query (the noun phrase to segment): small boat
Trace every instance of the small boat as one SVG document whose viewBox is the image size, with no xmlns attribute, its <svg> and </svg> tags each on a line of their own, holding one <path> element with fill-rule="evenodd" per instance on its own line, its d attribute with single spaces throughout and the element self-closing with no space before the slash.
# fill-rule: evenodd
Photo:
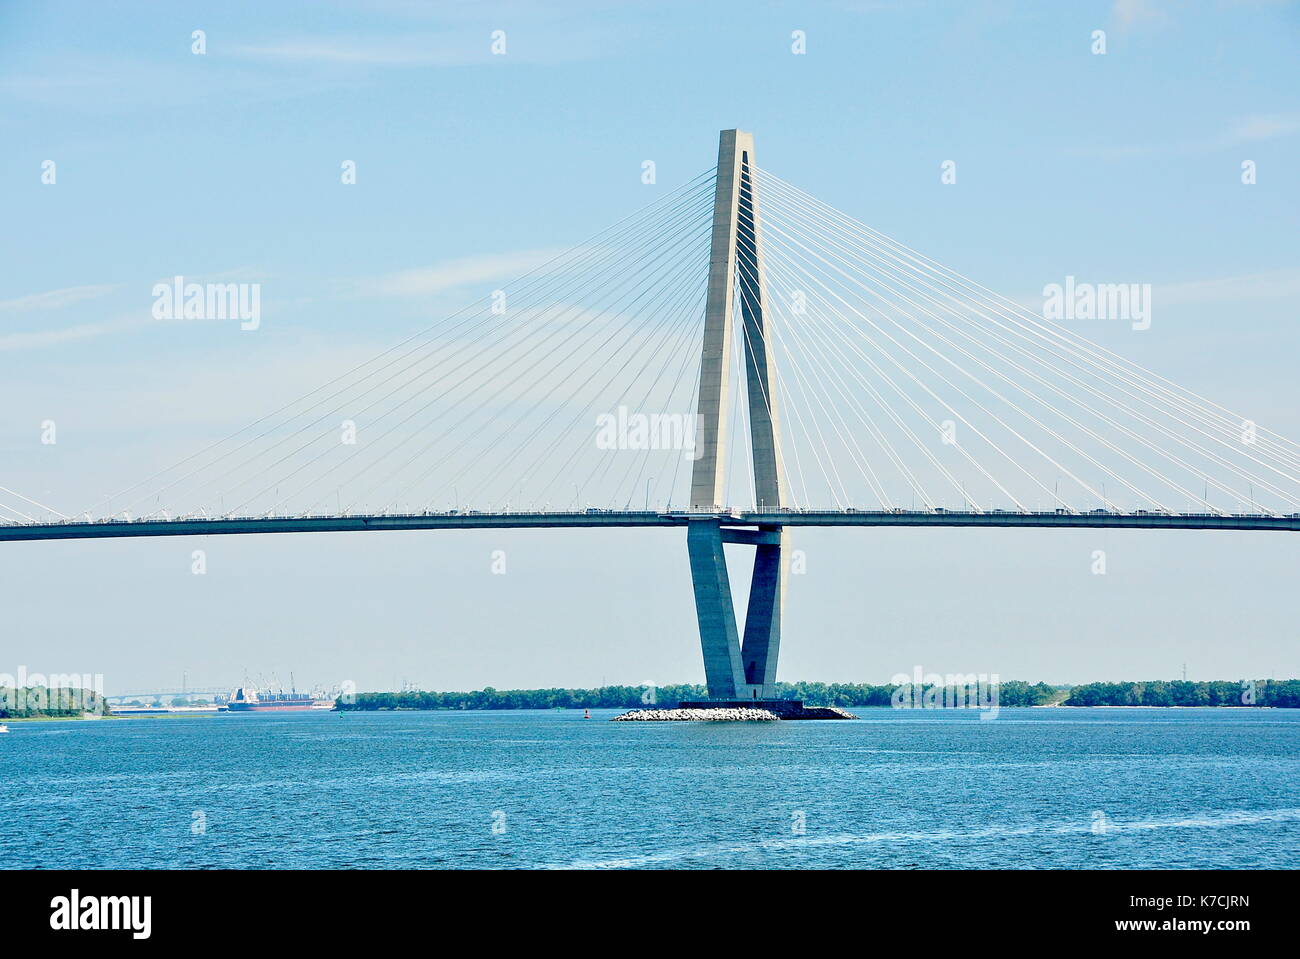
<svg viewBox="0 0 1300 959">
<path fill-rule="evenodd" d="M 0 733 L 9 733 L 10 730 L 6 724 L 0 723 Z"/>
</svg>

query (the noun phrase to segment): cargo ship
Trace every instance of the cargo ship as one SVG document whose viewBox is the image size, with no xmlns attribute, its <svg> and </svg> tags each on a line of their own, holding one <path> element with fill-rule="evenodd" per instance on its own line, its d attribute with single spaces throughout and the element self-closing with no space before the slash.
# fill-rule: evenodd
<svg viewBox="0 0 1300 959">
<path fill-rule="evenodd" d="M 261 692 L 247 685 L 233 690 L 225 705 L 228 712 L 300 711 L 318 709 L 331 709 L 334 705 L 333 700 L 319 697 L 310 693 L 294 691 Z"/>
</svg>

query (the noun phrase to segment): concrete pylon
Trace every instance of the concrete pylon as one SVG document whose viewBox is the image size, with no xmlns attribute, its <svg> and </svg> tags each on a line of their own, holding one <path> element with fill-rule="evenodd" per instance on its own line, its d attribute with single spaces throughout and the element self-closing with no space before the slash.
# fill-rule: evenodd
<svg viewBox="0 0 1300 959">
<path fill-rule="evenodd" d="M 745 359 L 747 407 L 757 506 L 762 511 L 782 508 L 780 435 L 773 358 L 764 309 L 766 292 L 759 204 L 754 179 L 754 142 L 752 134 L 726 129 L 720 135 L 698 405 L 697 456 L 692 472 L 691 511 L 701 515 L 689 521 L 688 546 L 709 698 L 727 700 L 773 698 L 775 689 L 785 577 L 782 553 L 786 531 L 778 524 L 747 530 L 727 528 L 722 517 L 726 458 L 725 444 L 734 313 L 738 297 L 743 327 L 736 341 Z M 754 545 L 756 552 L 742 646 L 739 638 L 723 548 L 727 542 Z"/>
</svg>

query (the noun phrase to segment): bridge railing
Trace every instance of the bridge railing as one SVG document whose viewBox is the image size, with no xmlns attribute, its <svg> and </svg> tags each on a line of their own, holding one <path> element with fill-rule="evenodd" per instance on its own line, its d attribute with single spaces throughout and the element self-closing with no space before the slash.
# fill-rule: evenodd
<svg viewBox="0 0 1300 959">
<path fill-rule="evenodd" d="M 591 507 L 579 510 L 463 510 L 329 514 L 323 513 L 239 515 L 189 515 L 85 518 L 81 517 L 28 522 L 0 519 L 0 528 L 55 528 L 183 524 L 187 525 L 303 521 L 462 519 L 487 518 L 537 518 L 574 519 L 590 517 L 660 517 L 686 519 L 694 517 L 796 516 L 827 515 L 992 517 L 997 516 L 1041 517 L 1174 517 L 1192 519 L 1300 519 L 1300 513 L 1252 512 L 1201 512 L 1141 509 L 1129 511 L 1099 508 L 1079 509 L 1060 507 L 1051 510 L 955 509 L 944 507 L 909 508 L 897 507 L 784 507 L 780 509 L 754 509 L 720 505 L 713 509 L 690 509 L 640 510 Z"/>
</svg>

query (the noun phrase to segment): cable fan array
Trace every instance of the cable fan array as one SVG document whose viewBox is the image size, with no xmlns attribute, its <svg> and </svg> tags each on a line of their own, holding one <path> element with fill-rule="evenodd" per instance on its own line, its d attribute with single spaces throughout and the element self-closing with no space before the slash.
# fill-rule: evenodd
<svg viewBox="0 0 1300 959">
<path fill-rule="evenodd" d="M 765 170 L 756 172 L 762 229 L 767 313 L 777 368 L 777 405 L 783 424 L 785 486 L 792 505 L 841 508 L 963 508 L 977 511 L 1038 509 L 1228 513 L 1288 513 L 1300 509 L 1300 447 L 1121 358 L 834 209 Z"/>
<path fill-rule="evenodd" d="M 657 427 L 668 413 L 693 424 L 715 175 L 711 170 L 587 241 L 334 380 L 215 444 L 114 495 L 94 508 L 132 516 L 171 515 L 249 516 L 474 510 L 498 511 L 665 507 L 690 469 L 689 434 L 670 446 L 638 426 L 654 412 Z"/>
<path fill-rule="evenodd" d="M 1300 511 L 1300 446 L 1119 357 L 815 199 L 772 173 L 753 170 L 761 244 L 760 262 L 738 257 L 737 286 L 760 284 L 774 368 L 772 396 L 745 397 L 744 359 L 763 345 L 750 342 L 736 300 L 726 423 L 725 506 L 756 508 L 748 439 L 750 403 L 774 407 L 780 427 L 784 505 L 797 509 L 952 509 L 1285 514 Z M 578 246 L 254 423 L 92 506 L 92 512 L 135 517 L 669 509 L 688 505 L 716 175 L 710 170 Z M 0 522 L 32 522 L 32 500 L 0 502 Z"/>
</svg>

